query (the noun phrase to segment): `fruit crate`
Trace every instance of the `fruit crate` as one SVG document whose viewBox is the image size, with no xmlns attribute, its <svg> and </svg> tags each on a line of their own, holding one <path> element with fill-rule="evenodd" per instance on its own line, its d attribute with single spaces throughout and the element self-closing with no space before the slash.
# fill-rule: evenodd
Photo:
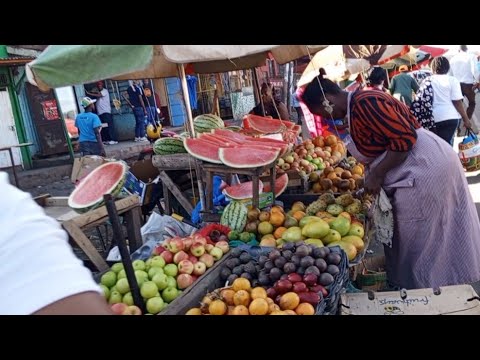
<svg viewBox="0 0 480 360">
<path fill-rule="evenodd" d="M 216 289 L 225 285 L 224 281 L 221 280 L 220 273 L 222 268 L 222 264 L 230 258 L 230 251 L 217 262 L 203 275 L 189 287 L 178 297 L 173 301 L 161 312 L 157 315 L 184 315 L 190 308 L 198 306 L 202 298 L 208 293 Z"/>
</svg>

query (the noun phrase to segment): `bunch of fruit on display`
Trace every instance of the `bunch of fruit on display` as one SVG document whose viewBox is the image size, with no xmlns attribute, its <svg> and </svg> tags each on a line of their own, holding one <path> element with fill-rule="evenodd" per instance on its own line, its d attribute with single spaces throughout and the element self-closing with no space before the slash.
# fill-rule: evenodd
<svg viewBox="0 0 480 360">
<path fill-rule="evenodd" d="M 202 300 L 199 307 L 192 308 L 186 312 L 186 315 L 315 315 L 315 306 L 309 302 L 303 301 L 299 294 L 293 291 L 286 291 L 272 299 L 264 288 L 259 286 L 255 287 L 246 278 L 238 278 L 228 287 L 218 289 L 206 295 Z"/>
<path fill-rule="evenodd" d="M 342 160 L 346 154 L 346 148 L 344 144 L 339 138 L 334 135 L 330 135 L 326 137 L 318 136 L 312 140 L 310 139 L 306 140 L 301 144 L 296 146 L 292 152 L 286 154 L 277 160 L 277 172 L 281 173 L 285 171 L 293 170 L 297 171 L 303 177 L 310 176 L 314 178 L 320 174 L 326 167 L 334 166 Z"/>
<path fill-rule="evenodd" d="M 336 193 L 343 193 L 358 190 L 363 187 L 364 177 L 364 165 L 360 163 L 353 157 L 348 157 L 340 162 L 336 167 L 330 166 L 326 167 L 321 174 L 314 173 L 310 174 L 310 180 L 312 183 L 312 190 L 314 193 L 318 193 L 331 190 Z"/>
<path fill-rule="evenodd" d="M 176 237 L 166 240 L 162 245 L 155 248 L 151 257 L 147 261 L 137 260 L 132 262 L 140 292 L 146 304 L 148 314 L 156 314 L 162 311 L 165 307 L 179 296 L 181 292 L 191 285 L 229 251 L 229 245 L 227 241 L 219 241 L 214 244 L 208 243 L 206 237 L 197 234 L 184 238 Z M 142 315 L 140 310 L 134 303 L 128 280 L 122 263 L 116 263 L 105 273 L 101 277 L 100 283 L 106 299 L 112 307 L 113 311 L 118 314 L 129 314 L 133 312 L 137 315 Z"/>
</svg>

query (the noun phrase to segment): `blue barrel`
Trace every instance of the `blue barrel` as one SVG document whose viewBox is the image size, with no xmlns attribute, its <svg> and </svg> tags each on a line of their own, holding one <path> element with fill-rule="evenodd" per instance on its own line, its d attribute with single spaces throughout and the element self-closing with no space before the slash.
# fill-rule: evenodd
<svg viewBox="0 0 480 360">
<path fill-rule="evenodd" d="M 119 141 L 132 141 L 135 137 L 135 118 L 133 113 L 125 113 L 123 114 L 112 114 L 114 124 L 115 132 Z"/>
</svg>

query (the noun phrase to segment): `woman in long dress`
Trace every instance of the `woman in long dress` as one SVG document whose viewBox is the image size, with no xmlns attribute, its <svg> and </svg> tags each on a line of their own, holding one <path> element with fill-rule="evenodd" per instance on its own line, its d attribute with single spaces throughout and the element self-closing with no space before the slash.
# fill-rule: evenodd
<svg viewBox="0 0 480 360">
<path fill-rule="evenodd" d="M 306 86 L 302 99 L 312 113 L 325 117 L 342 118 L 347 117 L 351 135 L 345 140 L 349 152 L 360 161 L 368 165 L 365 185 L 366 191 L 376 194 L 383 188 L 390 199 L 394 214 L 394 233 L 391 248 L 385 246 L 387 276 L 391 284 L 409 289 L 443 286 L 477 282 L 480 278 L 480 223 L 458 155 L 447 142 L 421 127 L 406 105 L 387 94 L 376 90 L 357 91 L 352 93 L 344 91 L 331 81 L 320 76 Z"/>
</svg>

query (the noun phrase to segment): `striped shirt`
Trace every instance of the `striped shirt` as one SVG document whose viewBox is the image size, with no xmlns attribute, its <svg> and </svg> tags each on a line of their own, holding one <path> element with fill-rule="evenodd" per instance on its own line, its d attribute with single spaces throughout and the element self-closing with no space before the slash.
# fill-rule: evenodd
<svg viewBox="0 0 480 360">
<path fill-rule="evenodd" d="M 416 119 L 410 112 L 408 107 L 388 94 L 375 90 L 356 91 L 351 98 L 351 135 L 357 148 L 364 156 L 376 158 L 387 150 L 401 152 L 405 152 L 411 150 L 417 139 L 416 129 L 421 127 Z"/>
</svg>

